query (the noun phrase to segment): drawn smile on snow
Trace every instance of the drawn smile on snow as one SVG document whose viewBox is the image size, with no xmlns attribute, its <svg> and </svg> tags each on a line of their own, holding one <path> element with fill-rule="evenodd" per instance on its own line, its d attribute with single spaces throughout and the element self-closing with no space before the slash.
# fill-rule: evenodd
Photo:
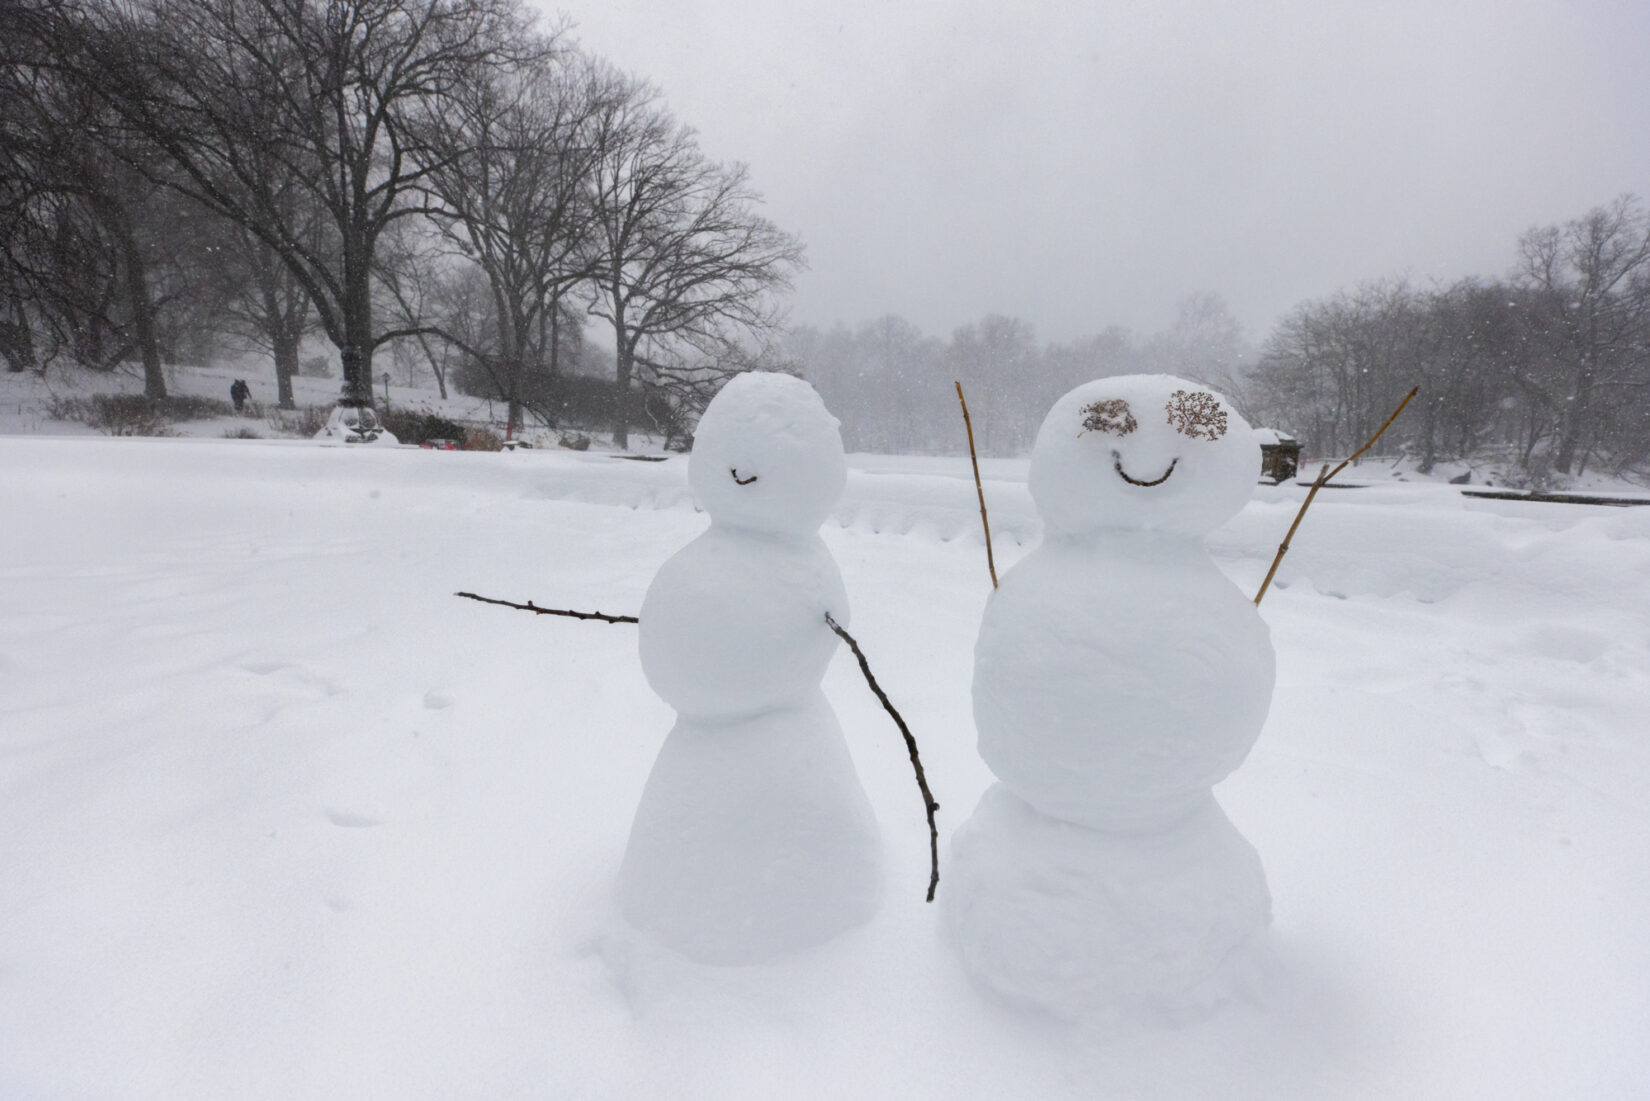
<svg viewBox="0 0 1650 1101">
<path fill-rule="evenodd" d="M 730 473 L 735 483 L 742 486 L 750 484 L 754 482 L 758 479 L 758 475 L 751 475 L 747 478 L 741 478 L 738 473 L 737 468 L 730 468 Z"/>
<path fill-rule="evenodd" d="M 1153 480 L 1142 480 L 1132 477 L 1124 470 L 1119 452 L 1113 451 L 1114 467 L 1118 475 L 1129 484 L 1142 487 L 1152 487 L 1164 483 L 1172 474 L 1178 462 L 1178 457 L 1172 459 L 1168 467 L 1161 476 Z"/>
</svg>

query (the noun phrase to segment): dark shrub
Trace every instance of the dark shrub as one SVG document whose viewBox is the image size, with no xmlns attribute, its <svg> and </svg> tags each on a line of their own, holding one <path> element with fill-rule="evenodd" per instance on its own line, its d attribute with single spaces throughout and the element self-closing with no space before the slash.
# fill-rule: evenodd
<svg viewBox="0 0 1650 1101">
<path fill-rule="evenodd" d="M 401 408 L 379 410 L 379 418 L 384 427 L 403 443 L 420 444 L 433 439 L 445 439 L 464 440 L 465 428 L 430 411 Z"/>
</svg>

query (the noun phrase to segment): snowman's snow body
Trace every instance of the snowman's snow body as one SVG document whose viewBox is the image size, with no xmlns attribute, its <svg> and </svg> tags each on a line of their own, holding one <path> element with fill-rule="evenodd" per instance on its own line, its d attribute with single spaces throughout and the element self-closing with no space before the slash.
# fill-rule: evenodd
<svg viewBox="0 0 1650 1101">
<path fill-rule="evenodd" d="M 1226 402 L 1197 384 L 1166 376 L 1126 376 L 1087 383 L 1056 402 L 1034 444 L 1028 484 L 1045 524 L 1044 542 L 1006 575 L 988 603 L 976 645 L 973 702 L 981 756 L 999 780 L 953 838 L 943 903 L 950 938 L 975 979 L 1006 997 L 1071 1017 L 1111 1011 L 1181 1018 L 1213 1004 L 1269 920 L 1270 900 L 1259 858 L 1216 804 L 1210 788 L 1240 764 L 1258 736 L 1268 710 L 1275 669 L 1269 634 L 1253 605 L 1213 566 L 1202 538 L 1241 509 L 1255 482 L 1259 456 L 1250 429 Z"/>
<path fill-rule="evenodd" d="M 838 568 L 817 532 L 842 493 L 847 473 L 837 423 L 807 382 L 781 375 L 754 372 L 733 378 L 709 405 L 697 427 L 689 468 L 690 486 L 712 525 L 659 568 L 639 614 L 639 652 L 648 683 L 679 713 L 644 788 L 620 872 L 619 903 L 626 918 L 691 958 L 714 963 L 757 962 L 821 942 L 873 915 L 880 889 L 881 846 L 877 826 L 832 709 L 819 686 L 838 641 L 824 617 L 847 623 L 847 599 Z"/>
</svg>

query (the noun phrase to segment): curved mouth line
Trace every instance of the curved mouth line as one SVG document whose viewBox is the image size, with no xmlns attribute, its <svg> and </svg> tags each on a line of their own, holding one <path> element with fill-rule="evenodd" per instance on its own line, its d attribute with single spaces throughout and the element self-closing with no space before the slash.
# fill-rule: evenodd
<svg viewBox="0 0 1650 1101">
<path fill-rule="evenodd" d="M 1171 460 L 1169 466 L 1161 476 L 1154 480 L 1142 480 L 1134 478 L 1124 471 L 1120 456 L 1117 452 L 1113 452 L 1114 458 L 1114 467 L 1118 475 L 1130 484 L 1142 487 L 1153 487 L 1164 483 L 1172 474 L 1178 462 L 1178 457 Z"/>
<path fill-rule="evenodd" d="M 758 480 L 758 475 L 752 475 L 747 478 L 741 479 L 736 468 L 730 468 L 730 473 L 735 483 L 741 486 L 751 484 Z"/>
</svg>

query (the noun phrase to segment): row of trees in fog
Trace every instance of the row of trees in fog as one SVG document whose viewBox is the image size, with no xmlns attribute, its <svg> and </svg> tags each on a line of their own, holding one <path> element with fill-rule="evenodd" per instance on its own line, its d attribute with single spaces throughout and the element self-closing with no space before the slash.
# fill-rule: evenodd
<svg viewBox="0 0 1650 1101">
<path fill-rule="evenodd" d="M 1422 388 L 1417 402 L 1381 441 L 1384 452 L 1402 450 L 1425 471 L 1444 460 L 1493 458 L 1536 479 L 1601 463 L 1618 472 L 1650 461 L 1650 214 L 1630 195 L 1560 225 L 1533 228 L 1519 240 L 1517 268 L 1506 276 L 1424 288 L 1404 280 L 1377 281 L 1298 305 L 1252 350 L 1220 297 L 1201 294 L 1185 301 L 1169 330 L 1144 339 L 1119 328 L 1068 344 L 1039 344 L 1028 322 L 995 315 L 957 330 L 947 342 L 927 336 L 897 316 L 826 332 L 805 328 L 792 332 L 789 351 L 841 419 L 849 448 L 877 451 L 955 452 L 966 444 L 951 380 L 964 384 L 981 450 L 1002 455 L 1025 452 L 1051 402 L 1075 384 L 1104 375 L 1162 371 L 1194 379 L 1226 393 L 1254 425 L 1280 428 L 1300 438 L 1308 455 L 1346 455 L 1371 436 L 1412 386 Z"/>
<path fill-rule="evenodd" d="M 444 393 L 450 365 L 482 392 L 554 418 L 555 379 L 578 365 L 589 318 L 611 330 L 619 392 L 637 386 L 659 399 L 648 406 L 689 418 L 716 378 L 760 358 L 775 329 L 777 297 L 802 262 L 801 244 L 760 216 L 743 166 L 711 162 L 647 84 L 578 49 L 562 28 L 542 26 L 518 0 L 10 0 L 0 14 L 0 352 L 12 370 L 41 369 L 59 355 L 91 367 L 140 360 L 150 396 L 165 395 L 164 359 L 203 359 L 227 338 L 256 342 L 275 357 L 281 404 L 290 406 L 302 339 L 316 329 L 339 351 L 346 400 L 369 402 L 374 354 L 392 344 L 428 363 Z M 626 444 L 631 403 L 614 401 L 616 443 Z"/>
<path fill-rule="evenodd" d="M 850 450 L 950 453 L 967 446 L 953 381 L 962 382 L 968 401 L 978 447 L 987 454 L 1009 455 L 1027 450 L 1049 406 L 1071 387 L 1097 377 L 1136 372 L 1169 372 L 1199 379 L 1228 391 L 1235 390 L 1248 358 L 1239 326 L 1223 299 L 1204 293 L 1183 301 L 1170 328 L 1145 340 L 1120 327 L 1068 344 L 1040 345 L 1030 323 L 996 314 L 957 329 L 948 342 L 927 336 L 906 320 L 892 315 L 850 329 L 842 325 L 828 331 L 803 326 L 792 330 L 786 350 L 843 423 L 844 443 Z"/>
<path fill-rule="evenodd" d="M 1294 429 L 1311 453 L 1344 454 L 1370 435 L 1412 385 L 1422 387 L 1417 406 L 1393 430 L 1424 471 L 1440 460 L 1478 457 L 1494 450 L 1538 479 L 1549 472 L 1578 473 L 1598 461 L 1619 472 L 1650 460 L 1650 214 L 1630 195 L 1562 224 L 1531 229 L 1520 239 L 1517 266 L 1500 280 L 1468 279 L 1446 287 L 1419 288 L 1402 281 L 1375 282 L 1297 307 L 1272 331 L 1240 393 L 1253 416 Z"/>
</svg>

